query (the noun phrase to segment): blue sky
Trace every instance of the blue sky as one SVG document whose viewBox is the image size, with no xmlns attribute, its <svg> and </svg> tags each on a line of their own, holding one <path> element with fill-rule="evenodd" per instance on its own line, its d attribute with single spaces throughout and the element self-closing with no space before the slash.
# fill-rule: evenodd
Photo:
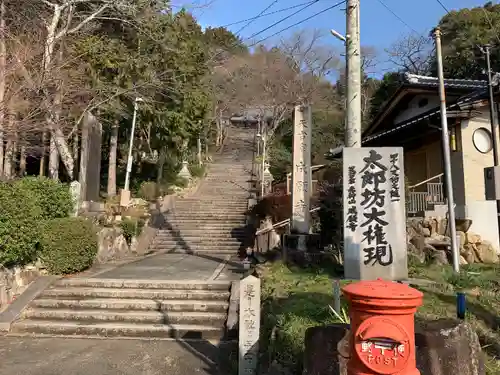
<svg viewBox="0 0 500 375">
<path fill-rule="evenodd" d="M 389 68 L 385 62 L 384 50 L 401 36 L 416 31 L 424 34 L 434 27 L 445 12 L 437 0 L 361 0 L 361 41 L 362 45 L 374 47 L 377 51 L 380 63 L 375 73 L 379 75 Z M 256 16 L 275 0 L 191 0 L 200 3 L 210 3 L 208 7 L 194 8 L 193 12 L 202 26 L 223 26 L 230 23 Z M 333 28 L 342 33 L 345 33 L 345 14 L 343 10 L 344 6 L 339 6 L 281 34 L 269 40 L 268 44 L 299 30 L 316 29 L 323 30 L 326 35 L 322 42 L 339 46 L 339 52 L 343 47 L 338 40 L 327 35 L 328 29 Z M 255 38 L 263 38 L 318 12 L 338 2 L 338 0 L 319 0 L 318 2 L 296 15 L 263 33 Z M 295 9 L 261 18 L 256 20 L 241 32 L 241 38 L 246 38 L 301 8 Z M 483 5 L 487 0 L 440 0 L 450 10 Z M 267 12 L 289 7 L 307 2 L 307 0 L 278 0 Z M 238 31 L 245 23 L 227 27 L 234 32 Z M 392 10 L 402 21 L 381 4 L 383 3 Z"/>
</svg>

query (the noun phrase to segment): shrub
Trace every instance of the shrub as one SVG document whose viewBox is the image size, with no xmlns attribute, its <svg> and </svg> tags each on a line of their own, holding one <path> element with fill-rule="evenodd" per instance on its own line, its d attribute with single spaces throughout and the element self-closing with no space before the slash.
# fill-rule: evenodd
<svg viewBox="0 0 500 375">
<path fill-rule="evenodd" d="M 272 194 L 265 197 L 256 204 L 252 209 L 251 214 L 261 220 L 269 216 L 271 217 L 274 223 L 290 218 L 292 213 L 292 208 L 291 195 Z"/>
<path fill-rule="evenodd" d="M 188 187 L 189 183 L 189 180 L 185 178 L 181 177 L 177 177 L 177 179 L 175 181 L 175 186 L 182 187 L 180 188 L 184 188 Z"/>
<path fill-rule="evenodd" d="M 141 233 L 145 223 L 144 220 L 140 219 L 131 219 L 125 218 L 120 224 L 121 229 L 123 230 L 123 234 L 128 244 L 130 245 L 133 237 L 137 236 Z"/>
<path fill-rule="evenodd" d="M 55 274 L 68 274 L 82 271 L 90 267 L 94 260 L 98 250 L 98 243 L 96 229 L 90 221 L 80 218 L 58 218 L 49 220 L 44 223 L 40 244 L 40 257 L 49 272 Z"/>
<path fill-rule="evenodd" d="M 142 183 L 139 189 L 138 193 L 139 197 L 151 202 L 156 200 L 158 196 L 158 187 L 156 183 L 152 181 L 147 181 Z"/>
<path fill-rule="evenodd" d="M 320 221 L 320 232 L 322 244 L 323 246 L 332 245 L 334 249 L 338 251 L 343 248 L 343 210 L 342 185 L 338 184 L 331 184 L 327 182 L 321 184 L 319 200 L 320 209 L 318 214 Z"/>
<path fill-rule="evenodd" d="M 26 177 L 12 183 L 19 189 L 24 191 L 28 194 L 32 195 L 41 209 L 43 218 L 47 219 L 68 217 L 74 208 L 73 199 L 68 185 L 59 182 L 45 177 Z"/>
<path fill-rule="evenodd" d="M 189 167 L 190 172 L 193 177 L 200 178 L 205 176 L 205 172 L 206 170 L 205 165 L 194 164 Z"/>
<path fill-rule="evenodd" d="M 39 240 L 39 224 L 42 219 L 42 211 L 35 196 L 25 189 L 21 189 L 19 185 L 12 183 L 0 183 L 0 263 L 5 266 L 18 265 L 23 265 L 36 259 L 36 246 Z"/>
</svg>

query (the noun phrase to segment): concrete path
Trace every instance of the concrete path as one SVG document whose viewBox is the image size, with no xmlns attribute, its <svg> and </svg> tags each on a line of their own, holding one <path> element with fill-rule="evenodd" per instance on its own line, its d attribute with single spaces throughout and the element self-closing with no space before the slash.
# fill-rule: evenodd
<svg viewBox="0 0 500 375">
<path fill-rule="evenodd" d="M 208 343 L 197 343 L 166 341 L 114 340 L 59 338 L 22 338 L 0 337 L 0 374 L 5 375 L 228 375 L 227 369 L 218 368 L 215 364 L 220 353 L 220 349 Z"/>
<path fill-rule="evenodd" d="M 213 257 L 209 258 L 186 254 L 160 254 L 124 265 L 119 266 L 112 270 L 99 274 L 98 278 L 125 279 L 141 279 L 164 280 L 210 280 L 221 263 L 225 262 L 225 257 Z"/>
<path fill-rule="evenodd" d="M 173 253 L 171 254 L 160 254 L 147 257 L 143 259 L 111 267 L 104 267 L 93 272 L 84 274 L 86 277 L 108 279 L 130 279 L 153 280 L 205 280 L 209 281 L 218 280 L 236 280 L 240 278 L 243 271 L 242 264 L 237 257 L 225 255 L 197 254 L 183 254 Z"/>
</svg>

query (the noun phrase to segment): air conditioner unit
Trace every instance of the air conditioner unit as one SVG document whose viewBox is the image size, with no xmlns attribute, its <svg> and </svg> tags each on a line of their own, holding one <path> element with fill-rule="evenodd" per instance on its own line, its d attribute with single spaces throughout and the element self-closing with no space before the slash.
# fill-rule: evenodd
<svg viewBox="0 0 500 375">
<path fill-rule="evenodd" d="M 496 166 L 492 167 L 488 167 L 484 169 L 485 187 L 485 194 L 486 200 L 500 200 L 500 166 Z"/>
</svg>

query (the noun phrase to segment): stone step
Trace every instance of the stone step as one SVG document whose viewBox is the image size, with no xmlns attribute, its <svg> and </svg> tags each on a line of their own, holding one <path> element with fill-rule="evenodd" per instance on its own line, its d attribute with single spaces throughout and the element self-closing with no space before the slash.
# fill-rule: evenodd
<svg viewBox="0 0 500 375">
<path fill-rule="evenodd" d="M 64 287 L 54 287 L 45 290 L 41 295 L 44 298 L 48 297 L 61 298 L 65 299 L 69 297 L 74 298 L 119 298 L 142 299 L 177 300 L 183 299 L 188 300 L 221 300 L 226 301 L 229 297 L 229 291 L 184 290 L 151 289 L 121 288 L 100 288 L 72 287 L 68 288 Z"/>
<path fill-rule="evenodd" d="M 213 202 L 211 201 L 191 201 L 179 200 L 174 203 L 173 208 L 180 207 L 188 209 L 189 208 L 195 208 L 202 209 L 204 208 L 208 210 L 221 210 L 229 208 L 232 208 L 245 210 L 248 205 L 248 199 L 244 197 L 240 202 L 236 203 L 229 203 L 222 201 Z"/>
<path fill-rule="evenodd" d="M 212 252 L 219 251 L 231 251 L 235 252 L 242 246 L 241 243 L 231 244 L 225 245 L 227 244 L 186 244 L 172 243 L 160 241 L 156 241 L 151 245 L 154 249 L 159 251 L 179 249 L 180 250 L 184 250 L 188 253 L 191 252 L 208 251 Z"/>
<path fill-rule="evenodd" d="M 50 320 L 54 321 L 58 320 L 88 322 L 115 322 L 134 323 L 157 324 L 189 324 L 222 327 L 226 318 L 226 313 L 204 312 L 195 312 L 139 311 L 112 311 L 103 309 L 83 310 L 59 309 L 35 308 L 29 308 L 23 314 L 24 319 L 39 320 Z"/>
<path fill-rule="evenodd" d="M 206 209 L 202 210 L 196 210 L 176 208 L 170 213 L 165 216 L 168 217 L 177 217 L 181 218 L 183 217 L 196 215 L 197 217 L 210 218 L 238 219 L 246 219 L 247 216 L 245 210 L 220 209 L 214 210 L 210 210 Z"/>
<path fill-rule="evenodd" d="M 68 336 L 81 335 L 93 337 L 129 337 L 191 339 L 218 340 L 222 338 L 224 333 L 224 328 L 201 325 L 180 325 L 117 323 L 106 322 L 98 323 L 92 322 L 88 323 L 76 321 L 44 320 L 32 320 L 29 319 L 16 322 L 12 328 L 12 333 L 17 334 L 61 335 Z"/>
<path fill-rule="evenodd" d="M 243 206 L 239 207 L 227 207 L 221 204 L 222 205 L 206 206 L 180 205 L 177 205 L 171 209 L 171 213 L 190 213 L 215 215 L 216 214 L 224 214 L 233 213 L 241 215 L 245 215 L 248 210 L 248 205 Z"/>
<path fill-rule="evenodd" d="M 176 248 L 168 252 L 168 253 L 175 254 L 183 254 L 200 255 L 215 256 L 234 255 L 238 255 L 239 251 L 239 249 L 228 249 L 224 250 L 218 249 L 191 249 Z M 154 250 L 154 245 L 153 248 Z"/>
<path fill-rule="evenodd" d="M 178 223 L 184 223 L 205 224 L 224 224 L 236 226 L 244 226 L 246 223 L 246 219 L 245 217 L 237 219 L 233 218 L 198 217 L 194 212 L 192 215 L 183 217 L 173 217 L 171 216 L 166 218 L 167 223 L 171 224 Z"/>
<path fill-rule="evenodd" d="M 121 279 L 93 278 L 77 278 L 65 278 L 58 280 L 54 285 L 58 287 L 80 287 L 103 288 L 145 289 L 158 289 L 173 290 L 190 291 L 188 290 L 200 291 L 204 290 L 211 291 L 228 291 L 230 287 L 230 283 L 223 281 L 200 281 L 196 280 L 188 281 L 179 281 L 157 280 Z"/>
<path fill-rule="evenodd" d="M 195 229 L 190 230 L 186 229 L 179 232 L 172 232 L 168 230 L 160 230 L 155 238 L 181 238 L 187 241 L 193 240 L 202 239 L 206 238 L 207 233 L 203 230 Z M 244 239 L 248 237 L 248 233 L 244 230 L 238 231 L 212 231 L 209 233 L 209 237 L 214 240 L 223 239 Z"/>
<path fill-rule="evenodd" d="M 184 209 L 176 208 L 171 212 L 165 215 L 166 218 L 177 218 L 181 219 L 195 217 L 201 219 L 211 220 L 211 221 L 223 219 L 226 220 L 246 220 L 247 216 L 244 211 L 226 210 L 225 212 L 201 211 L 189 209 Z"/>
<path fill-rule="evenodd" d="M 111 298 L 77 299 L 57 299 L 43 298 L 41 299 L 35 299 L 31 304 L 32 307 L 44 308 L 81 309 L 105 309 L 112 310 L 161 311 L 174 311 L 181 312 L 185 311 L 200 312 L 226 312 L 229 305 L 227 301 L 177 300 L 168 300 L 164 301 L 141 299 L 115 299 Z"/>
<path fill-rule="evenodd" d="M 234 230 L 244 230 L 244 223 L 213 223 L 215 222 L 209 223 L 201 221 L 177 221 L 175 222 L 169 222 L 166 224 L 164 224 L 164 230 L 169 230 L 178 231 L 182 233 L 189 229 L 197 229 L 200 231 L 204 231 L 206 235 L 210 234 L 206 232 L 218 231 L 216 230 L 230 232 Z"/>
<path fill-rule="evenodd" d="M 235 199 L 230 197 L 225 198 L 223 197 L 217 196 L 204 197 L 200 194 L 198 199 L 194 198 L 180 198 L 175 200 L 175 204 L 184 203 L 204 205 L 223 205 L 228 207 L 231 206 L 239 206 L 244 205 L 248 202 L 246 198 Z"/>
<path fill-rule="evenodd" d="M 186 244 L 190 246 L 219 246 L 241 246 L 242 240 L 235 239 L 231 238 L 213 238 L 207 237 L 203 238 L 199 238 L 195 240 L 189 240 L 185 238 L 181 237 L 172 237 L 164 236 L 160 237 L 156 236 L 153 243 L 169 244 L 173 246 L 177 245 L 182 247 L 183 244 Z"/>
</svg>

